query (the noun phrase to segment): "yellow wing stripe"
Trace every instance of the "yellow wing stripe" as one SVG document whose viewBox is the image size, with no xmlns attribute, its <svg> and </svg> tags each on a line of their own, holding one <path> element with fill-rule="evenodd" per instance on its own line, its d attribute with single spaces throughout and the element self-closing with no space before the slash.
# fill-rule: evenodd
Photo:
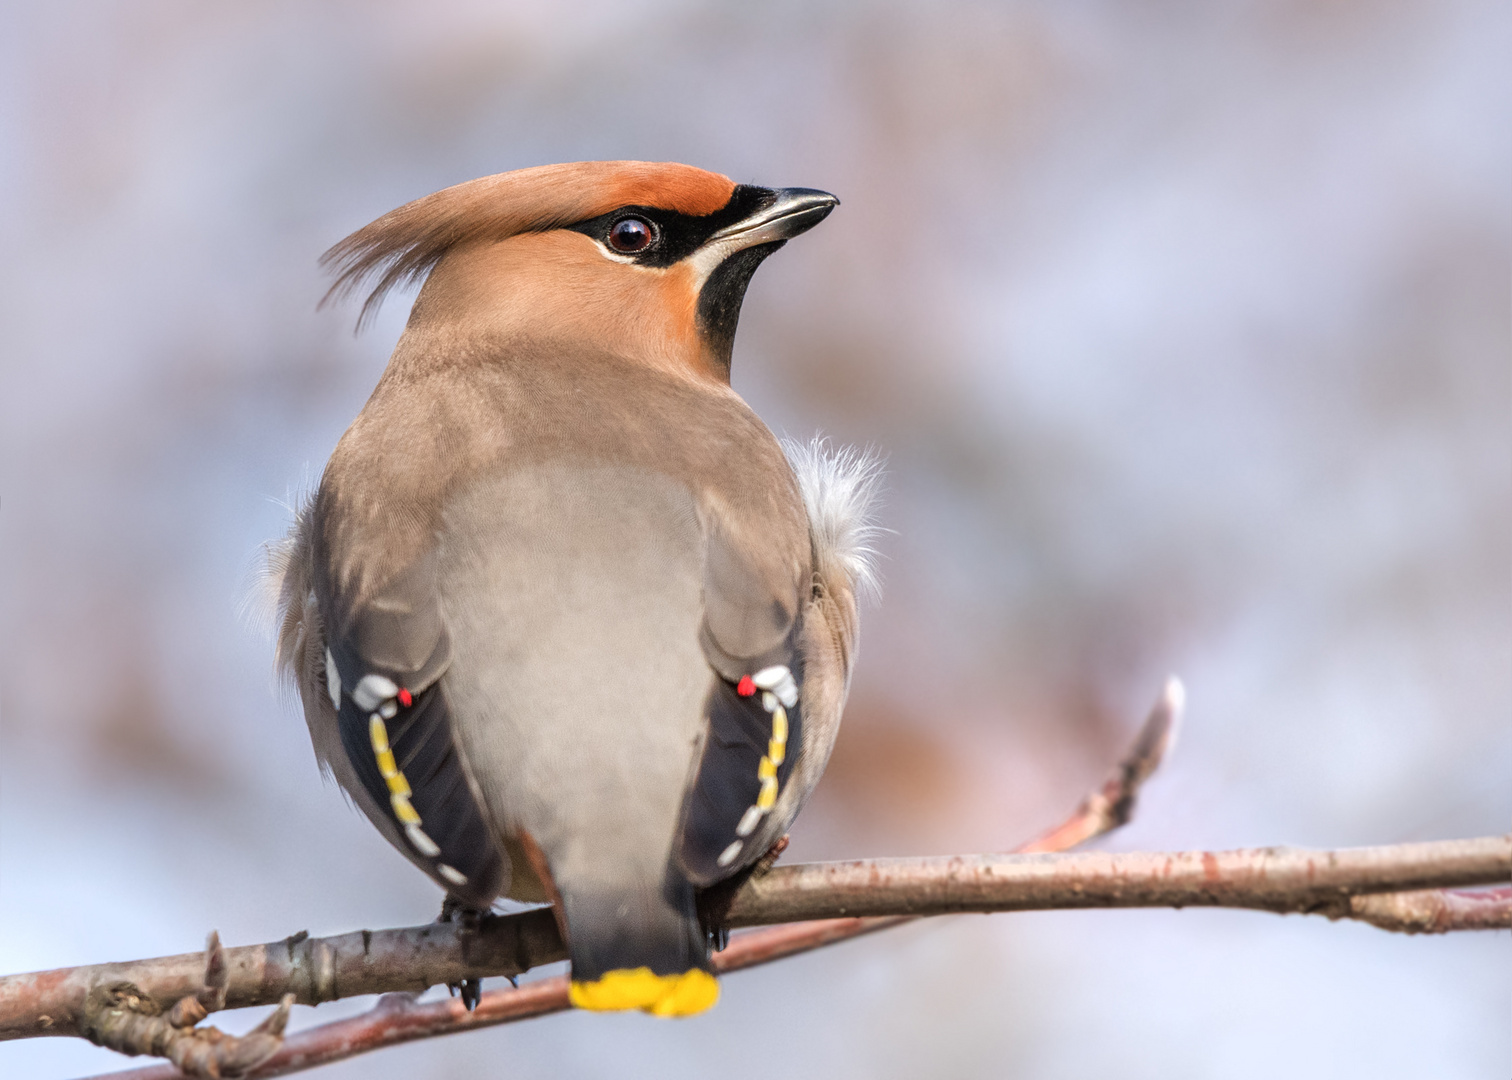
<svg viewBox="0 0 1512 1080">
<path fill-rule="evenodd" d="M 403 825 L 418 825 L 422 824 L 420 816 L 411 804 L 407 795 L 395 793 L 390 796 L 391 806 L 396 816 Z"/>
<path fill-rule="evenodd" d="M 375 754 L 380 756 L 390 751 L 386 727 L 382 718 L 374 713 L 370 718 L 370 741 Z"/>
<path fill-rule="evenodd" d="M 774 777 L 763 780 L 761 788 L 755 805 L 764 812 L 770 810 L 775 803 L 778 791 L 778 783 Z"/>
<path fill-rule="evenodd" d="M 405 834 L 410 844 L 425 858 L 434 858 L 440 854 L 440 849 L 421 827 L 423 820 L 410 801 L 413 793 L 407 779 L 399 768 L 393 754 L 384 718 L 377 712 L 370 714 L 369 733 L 377 767 L 390 792 L 390 806 L 396 818 L 405 828 Z M 468 883 L 466 875 L 445 863 L 437 865 L 437 872 L 451 884 L 460 886 Z"/>
<path fill-rule="evenodd" d="M 767 753 L 759 761 L 757 775 L 760 786 L 755 803 L 746 810 L 737 828 L 737 839 L 722 852 L 717 861 L 720 867 L 731 866 L 742 853 L 746 837 L 753 832 L 763 816 L 774 807 L 779 791 L 777 767 L 784 762 L 789 734 L 789 722 L 782 698 L 774 689 L 787 695 L 796 703 L 796 686 L 787 667 L 778 666 L 766 669 L 751 678 L 760 686 L 771 686 L 761 695 L 761 704 L 772 717 L 772 728 Z"/>
</svg>

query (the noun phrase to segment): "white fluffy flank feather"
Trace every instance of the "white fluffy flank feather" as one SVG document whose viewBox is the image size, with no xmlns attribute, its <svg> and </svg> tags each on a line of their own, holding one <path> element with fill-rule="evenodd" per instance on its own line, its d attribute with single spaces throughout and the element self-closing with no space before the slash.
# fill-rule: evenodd
<svg viewBox="0 0 1512 1080">
<path fill-rule="evenodd" d="M 879 589 L 874 542 L 883 530 L 875 522 L 873 516 L 881 486 L 884 461 L 875 451 L 833 446 L 826 437 L 815 436 L 805 442 L 785 438 L 781 445 L 796 475 L 808 513 L 816 566 L 820 579 L 831 589 L 842 583 L 854 593 L 865 593 L 876 599 Z"/>
<path fill-rule="evenodd" d="M 243 605 L 249 622 L 265 633 L 271 630 L 276 643 L 275 670 L 279 676 L 297 682 L 302 675 L 300 661 L 308 639 L 307 619 L 312 612 L 309 550 L 308 519 L 314 495 L 306 494 L 294 498 L 293 505 L 282 503 L 291 513 L 293 520 L 286 535 L 263 545 L 255 582 Z"/>
</svg>

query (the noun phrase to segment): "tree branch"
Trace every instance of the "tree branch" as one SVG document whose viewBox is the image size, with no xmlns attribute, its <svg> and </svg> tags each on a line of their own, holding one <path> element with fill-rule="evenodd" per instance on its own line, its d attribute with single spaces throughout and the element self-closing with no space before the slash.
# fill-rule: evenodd
<svg viewBox="0 0 1512 1080">
<path fill-rule="evenodd" d="M 311 1005 L 361 994 L 414 991 L 492 976 L 513 976 L 567 956 L 549 908 L 511 915 L 485 918 L 474 926 L 455 922 L 312 939 L 302 932 L 275 943 L 222 949 L 225 1008 L 274 1003 L 290 992 L 298 1003 Z M 95 985 L 129 983 L 163 1010 L 201 989 L 206 965 L 206 954 L 192 954 L 0 977 L 0 1040 L 50 1035 L 80 1035 L 86 997 Z M 1128 820 L 1141 785 L 1155 771 L 1173 745 L 1184 705 L 1184 687 L 1175 679 L 1170 679 L 1123 760 L 1062 824 L 1020 851 L 1058 851 L 1120 826 Z M 859 931 L 859 920 L 840 919 L 852 936 Z M 833 932 L 820 932 L 815 940 L 840 940 Z M 778 930 L 772 941 L 791 939 Z"/>
<path fill-rule="evenodd" d="M 1324 852 L 1277 848 L 1215 853 L 1049 855 L 1114 829 L 1129 820 L 1141 784 L 1154 772 L 1172 744 L 1183 703 L 1180 684 L 1172 679 L 1125 759 L 1065 822 L 1015 854 L 879 860 L 780 867 L 753 878 L 734 893 L 726 909 L 727 926 L 750 926 L 801 919 L 809 920 L 736 935 L 713 960 L 716 971 L 731 972 L 897 925 L 921 916 L 970 911 L 1039 910 L 1056 908 L 1222 906 L 1360 919 L 1386 929 L 1425 932 L 1507 926 L 1512 920 L 1512 888 L 1452 894 L 1442 887 L 1512 882 L 1512 836 Z M 224 950 L 227 1006 L 267 1003 L 291 992 L 304 1004 L 372 992 L 411 991 L 493 975 L 513 975 L 566 956 L 549 909 L 483 919 L 476 927 L 452 923 L 313 939 L 303 934 L 269 945 Z M 364 1015 L 293 1034 L 250 1078 L 284 1075 L 388 1045 L 536 1016 L 567 1008 L 567 981 L 558 977 L 484 995 L 472 1013 L 455 999 L 420 1004 L 412 993 L 388 993 Z M 85 996 L 105 982 L 129 982 L 163 1006 L 199 989 L 206 966 L 205 953 L 0 978 L 0 1038 L 80 1033 Z M 170 1065 L 110 1074 L 117 1080 L 167 1080 L 183 1075 Z"/>
<path fill-rule="evenodd" d="M 1365 894 L 1512 882 L 1512 837 L 1485 838 L 1325 851 L 1273 847 L 1223 852 L 983 855 L 807 864 L 778 869 L 749 883 L 738 894 L 729 914 L 732 926 L 826 918 L 837 915 L 877 916 L 1090 908 L 1213 906 L 1353 917 L 1351 898 Z"/>
<path fill-rule="evenodd" d="M 273 1004 L 290 992 L 298 1003 L 313 1004 L 362 994 L 425 990 L 430 986 L 495 975 L 510 976 L 567 957 L 549 908 L 484 920 L 476 932 L 456 923 L 439 923 L 382 931 L 363 931 L 316 939 L 302 932 L 272 944 L 223 948 L 226 975 L 224 1008 Z M 201 989 L 206 963 L 202 952 L 131 962 L 95 965 L 0 977 L 0 1040 L 49 1035 L 79 1035 L 89 989 L 102 984 L 132 984 L 164 1013 L 183 997 L 195 995 Z"/>
<path fill-rule="evenodd" d="M 1262 849 L 1218 854 L 977 857 L 1010 871 L 929 879 L 930 896 L 906 900 L 937 914 L 952 911 L 1027 910 L 1058 907 L 1217 906 L 1325 914 L 1332 918 L 1361 918 L 1390 929 L 1429 930 L 1416 915 L 1411 925 L 1386 925 L 1386 916 L 1364 913 L 1377 901 L 1387 901 L 1387 911 L 1402 897 L 1414 898 L 1412 910 L 1473 910 L 1475 916 L 1454 927 L 1440 915 L 1441 930 L 1512 926 L 1512 887 L 1477 893 L 1420 892 L 1355 895 L 1345 889 L 1395 887 L 1394 882 L 1438 879 L 1512 880 L 1512 837 L 1313 853 L 1294 849 Z M 410 994 L 388 994 L 367 1014 L 298 1032 L 249 1079 L 283 1076 L 390 1045 L 536 1017 L 569 1009 L 567 978 L 556 976 L 513 989 L 485 993 L 472 1013 L 457 998 L 423 1003 Z M 717 972 L 729 973 L 912 921 L 915 915 L 821 919 L 787 924 L 734 936 L 726 949 L 712 958 Z M 178 1080 L 180 1074 L 169 1065 L 109 1074 L 95 1080 Z M 840 867 L 843 882 L 866 863 L 793 866 L 790 880 Z M 881 885 L 907 894 L 917 882 L 903 876 Z M 1055 866 L 1082 866 L 1084 873 L 1062 880 L 1054 872 Z M 962 860 L 892 860 L 902 865 Z M 823 895 L 777 889 L 780 897 Z M 955 890 L 962 889 L 972 897 L 962 907 Z M 1028 895 L 1013 893 L 1027 884 Z M 1011 882 L 999 899 L 997 889 Z M 746 903 L 744 889 L 736 906 Z"/>
</svg>

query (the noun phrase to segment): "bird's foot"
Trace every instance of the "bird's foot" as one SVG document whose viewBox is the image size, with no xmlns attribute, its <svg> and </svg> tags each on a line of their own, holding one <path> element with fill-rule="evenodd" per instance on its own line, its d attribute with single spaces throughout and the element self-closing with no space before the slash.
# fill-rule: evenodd
<svg viewBox="0 0 1512 1080">
<path fill-rule="evenodd" d="M 469 978 L 456 983 L 448 984 L 448 990 L 454 996 L 460 996 L 466 1010 L 470 1012 L 475 1010 L 481 998 L 482 990 L 481 979 Z"/>
<path fill-rule="evenodd" d="M 475 932 L 479 927 L 483 918 L 489 914 L 487 910 L 473 907 L 449 895 L 443 899 L 441 910 L 436 921 L 440 923 L 457 923 L 463 932 Z"/>
<path fill-rule="evenodd" d="M 462 934 L 476 933 L 483 919 L 488 912 L 468 905 L 449 895 L 444 898 L 437 923 L 457 923 Z M 448 990 L 454 997 L 459 995 L 468 1013 L 475 1010 L 482 994 L 481 979 L 469 978 L 448 985 Z"/>
<path fill-rule="evenodd" d="M 700 892 L 698 899 L 700 921 L 707 936 L 711 950 L 715 952 L 723 951 L 729 940 L 729 928 L 726 924 L 728 913 L 738 891 L 751 878 L 766 875 L 789 845 L 789 838 L 785 835 L 779 839 L 751 866 L 728 879 Z"/>
</svg>

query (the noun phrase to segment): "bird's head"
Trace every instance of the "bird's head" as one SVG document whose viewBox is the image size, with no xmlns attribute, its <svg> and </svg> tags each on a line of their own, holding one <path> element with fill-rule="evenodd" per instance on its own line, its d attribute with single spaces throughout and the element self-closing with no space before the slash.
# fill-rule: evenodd
<svg viewBox="0 0 1512 1080">
<path fill-rule="evenodd" d="M 733 183 L 729 178 L 678 163 L 581 162 L 529 168 L 472 181 L 432 194 L 393 211 L 334 246 L 322 259 L 337 275 L 329 296 L 345 294 L 372 277 L 378 279 L 362 310 L 365 319 L 396 285 L 425 278 L 408 325 L 410 334 L 434 335 L 463 346 L 486 340 L 518 340 L 608 351 L 681 374 L 727 381 L 733 337 L 746 287 L 757 265 L 786 241 L 822 221 L 839 201 L 827 192 L 798 188 L 774 189 Z"/>
</svg>

